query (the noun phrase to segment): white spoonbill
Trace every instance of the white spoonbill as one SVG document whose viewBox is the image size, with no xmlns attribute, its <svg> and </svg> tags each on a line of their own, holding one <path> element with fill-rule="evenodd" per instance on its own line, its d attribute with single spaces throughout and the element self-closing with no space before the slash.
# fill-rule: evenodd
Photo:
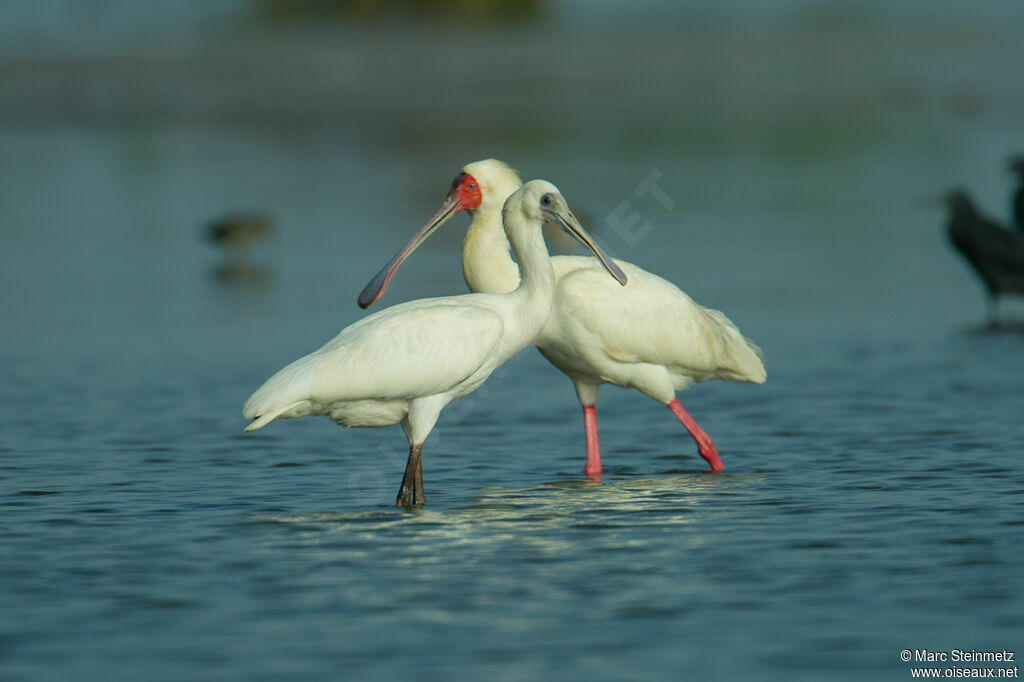
<svg viewBox="0 0 1024 682">
<path fill-rule="evenodd" d="M 551 307 L 554 277 L 541 232 L 545 219 L 565 229 L 594 253 L 612 276 L 625 285 L 627 276 L 603 254 L 578 223 L 554 184 L 535 179 L 510 196 L 502 213 L 505 231 L 523 275 L 516 290 L 502 294 L 481 293 L 411 301 L 388 308 L 348 327 L 320 349 L 288 365 L 265 382 L 243 405 L 243 416 L 253 420 L 244 430 L 254 431 L 277 419 L 324 414 L 343 426 L 381 427 L 401 423 L 411 447 L 396 505 L 417 506 L 424 504 L 421 457 L 422 446 L 444 406 L 478 388 L 495 369 L 528 345 L 542 328 Z M 402 253 L 410 253 L 443 222 L 438 215 L 414 237 Z"/>
<path fill-rule="evenodd" d="M 721 312 L 701 307 L 675 285 L 628 262 L 616 261 L 630 281 L 626 287 L 610 286 L 594 267 L 594 261 L 580 256 L 551 256 L 556 284 L 552 309 L 545 326 L 534 342 L 543 355 L 572 380 L 583 411 L 587 456 L 584 474 L 597 477 L 601 472 L 595 401 L 602 382 L 634 388 L 667 406 L 695 440 L 700 454 L 715 472 L 723 468 L 713 441 L 680 404 L 674 392 L 710 378 L 763 384 L 766 378 L 761 351 Z M 517 287 L 520 271 L 509 254 L 509 244 L 501 230 L 500 209 L 505 199 L 522 185 L 518 175 L 503 162 L 491 159 L 468 164 L 455 178 L 443 206 L 425 230 L 432 230 L 461 210 L 470 212 L 472 219 L 462 247 L 463 276 L 473 292 L 504 293 Z M 364 309 L 380 297 L 409 252 L 401 251 L 362 292 L 358 302 Z"/>
</svg>

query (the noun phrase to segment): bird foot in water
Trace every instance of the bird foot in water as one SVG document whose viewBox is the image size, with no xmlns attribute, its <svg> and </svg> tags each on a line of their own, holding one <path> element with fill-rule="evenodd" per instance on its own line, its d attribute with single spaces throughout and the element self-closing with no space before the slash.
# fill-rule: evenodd
<svg viewBox="0 0 1024 682">
<path fill-rule="evenodd" d="M 409 456 L 402 483 L 396 499 L 396 506 L 406 508 L 422 507 L 426 502 L 423 483 L 421 454 L 422 444 L 411 445 Z"/>
<path fill-rule="evenodd" d="M 714 446 L 712 445 L 709 447 L 699 447 L 699 453 L 701 457 L 707 461 L 710 467 L 710 473 L 715 473 L 724 470 L 724 467 L 721 462 Z"/>
<path fill-rule="evenodd" d="M 396 507 L 411 509 L 421 507 L 426 503 L 425 496 L 420 493 L 418 489 L 414 491 L 403 486 L 400 490 L 396 500 Z"/>
</svg>

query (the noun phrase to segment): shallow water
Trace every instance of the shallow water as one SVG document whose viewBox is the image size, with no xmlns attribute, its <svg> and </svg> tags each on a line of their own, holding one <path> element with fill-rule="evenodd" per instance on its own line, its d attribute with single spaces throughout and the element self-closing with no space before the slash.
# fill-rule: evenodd
<svg viewBox="0 0 1024 682">
<path fill-rule="evenodd" d="M 777 357 L 771 382 L 764 386 L 700 385 L 684 396 L 692 411 L 716 438 L 728 471 L 706 475 L 691 442 L 664 407 L 610 389 L 600 405 L 607 472 L 602 482 L 583 480 L 580 425 L 569 385 L 532 354 L 520 357 L 456 423 L 443 423 L 426 448 L 427 508 L 410 514 L 390 507 L 405 462 L 400 431 L 342 431 L 325 420 L 285 422 L 255 437 L 241 435 L 235 409 L 257 368 L 224 360 L 216 374 L 190 369 L 191 360 L 141 362 L 129 368 L 85 361 L 66 368 L 71 375 L 104 375 L 107 385 L 53 392 L 54 373 L 4 363 L 5 411 L 15 416 L 4 430 L 3 627 L 5 671 L 10 680 L 71 672 L 79 679 L 302 678 L 407 676 L 577 677 L 740 676 L 753 672 L 779 678 L 906 673 L 896 656 L 902 648 L 1010 648 L 1017 645 L 1022 626 L 1019 567 L 1024 481 L 1018 453 L 1023 432 L 1014 395 L 1024 361 L 1019 337 L 964 334 L 922 344 L 850 345 Z"/>
<path fill-rule="evenodd" d="M 830 19 L 792 2 L 773 23 L 735 8 L 695 26 L 626 27 L 609 37 L 600 18 L 570 46 L 551 46 L 544 31 L 461 36 L 445 29 L 424 59 L 425 34 L 374 32 L 275 41 L 243 34 L 237 54 L 219 50 L 225 35 L 126 48 L 80 46 L 51 62 L 6 52 L 8 99 L 0 100 L 0 413 L 0 614 L 0 676 L 4 679 L 497 679 L 909 679 L 903 648 L 1015 650 L 1024 633 L 1021 563 L 1024 517 L 1020 378 L 1024 373 L 1024 336 L 1016 326 L 989 331 L 979 287 L 942 241 L 940 212 L 919 200 L 953 182 L 968 184 L 989 212 L 1003 216 L 1009 183 L 999 166 L 1019 142 L 1020 86 L 1004 78 L 1021 53 L 1015 3 L 990 18 L 961 16 L 948 7 L 924 24 L 874 8 Z M 762 387 L 711 381 L 679 397 L 717 444 L 727 471 L 710 476 L 685 431 L 664 407 L 630 391 L 604 387 L 598 404 L 605 477 L 584 479 L 582 422 L 570 383 L 530 349 L 499 370 L 480 391 L 447 409 L 424 451 L 427 508 L 411 513 L 392 508 L 407 453 L 401 429 L 343 430 L 323 419 L 293 420 L 245 436 L 239 405 L 267 376 L 362 316 L 354 302 L 360 287 L 434 211 L 461 164 L 491 154 L 554 181 L 607 250 L 675 281 L 703 304 L 721 308 L 764 348 L 769 379 Z M 538 85 L 550 106 L 527 117 L 503 91 L 469 88 L 455 109 L 413 86 L 435 68 L 444 80 L 461 63 L 473 83 L 483 67 L 461 59 L 488 40 L 535 64 L 562 58 Z M 383 302 L 462 292 L 457 253 L 464 217 L 416 252 Z M 270 211 L 276 235 L 238 268 L 201 240 L 203 222 L 238 208 Z M 256 83 L 234 82 L 231 59 L 277 65 L 275 86 L 295 82 L 287 97 L 270 98 Z M 641 240 L 615 230 L 613 215 L 622 201 L 652 228 Z M 634 189 L 655 171 L 672 207 Z M 376 54 L 374 81 L 341 57 Z M 753 71 L 735 54 L 737 44 L 765 52 Z M 627 68 L 593 71 L 614 62 L 608 41 L 628 55 Z M 815 58 L 829 44 L 843 79 Z M 352 103 L 343 96 L 354 82 L 374 95 Z M 71 110 L 50 111 L 58 94 Z"/>
</svg>

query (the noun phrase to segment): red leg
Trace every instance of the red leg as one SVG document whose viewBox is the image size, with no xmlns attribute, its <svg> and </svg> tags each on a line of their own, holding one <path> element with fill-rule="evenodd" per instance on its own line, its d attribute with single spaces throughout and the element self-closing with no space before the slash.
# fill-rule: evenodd
<svg viewBox="0 0 1024 682">
<path fill-rule="evenodd" d="M 596 406 L 593 404 L 583 406 L 583 411 L 586 440 L 586 445 L 587 457 L 584 472 L 587 477 L 598 477 L 602 472 L 600 457 L 597 426 L 596 419 Z"/>
<path fill-rule="evenodd" d="M 713 471 L 720 471 L 724 469 L 712 440 L 686 411 L 675 397 L 667 406 L 684 426 L 696 442 L 698 446 L 699 453 L 708 463 Z"/>
</svg>

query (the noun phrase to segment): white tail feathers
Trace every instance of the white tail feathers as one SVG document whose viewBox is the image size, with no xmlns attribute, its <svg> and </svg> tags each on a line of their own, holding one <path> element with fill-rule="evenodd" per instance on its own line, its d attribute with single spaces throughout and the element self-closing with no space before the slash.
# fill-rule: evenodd
<svg viewBox="0 0 1024 682">
<path fill-rule="evenodd" d="M 300 400 L 258 415 L 251 414 L 249 410 L 245 410 L 242 415 L 253 418 L 253 421 L 244 428 L 245 432 L 249 432 L 257 430 L 279 418 L 287 418 L 307 415 L 310 411 L 310 401 L 306 400 Z"/>
<path fill-rule="evenodd" d="M 253 420 L 245 429 L 246 433 L 257 430 L 277 419 L 299 417 L 311 414 L 313 405 L 309 398 L 311 393 L 310 388 L 319 356 L 314 353 L 293 362 L 275 374 L 250 396 L 243 406 L 242 411 L 243 416 Z"/>
<path fill-rule="evenodd" d="M 746 364 L 746 377 L 745 381 L 760 384 L 765 382 L 767 377 L 763 362 L 764 355 L 762 349 L 749 338 L 744 336 L 743 339 L 746 343 L 748 348 L 753 352 L 754 356 Z"/>
<path fill-rule="evenodd" d="M 722 353 L 719 357 L 719 369 L 716 378 L 760 384 L 766 381 L 766 373 L 763 363 L 763 350 L 749 338 L 743 335 L 732 321 L 727 318 L 721 311 L 705 308 L 702 310 L 715 321 L 715 325 L 721 333 L 723 342 Z"/>
</svg>

